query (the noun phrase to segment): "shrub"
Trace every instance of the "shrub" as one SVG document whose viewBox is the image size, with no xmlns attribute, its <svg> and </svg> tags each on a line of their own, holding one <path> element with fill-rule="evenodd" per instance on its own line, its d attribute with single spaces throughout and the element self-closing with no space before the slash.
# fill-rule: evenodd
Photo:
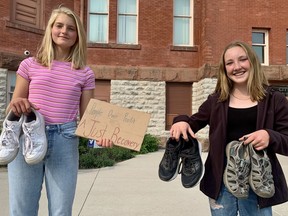
<svg viewBox="0 0 288 216">
<path fill-rule="evenodd" d="M 79 168 L 83 168 L 87 169 L 92 168 L 99 168 L 108 166 L 112 166 L 115 164 L 115 160 L 111 159 L 108 154 L 107 149 L 101 149 L 97 148 L 99 149 L 90 149 L 88 152 L 88 153 L 80 155 L 79 162 Z"/>
<path fill-rule="evenodd" d="M 113 166 L 115 163 L 130 159 L 134 157 L 138 154 L 145 154 L 151 152 L 157 151 L 160 143 L 160 139 L 147 133 L 144 137 L 142 145 L 140 151 L 138 152 L 121 147 L 115 146 L 111 148 L 89 148 L 87 145 L 89 140 L 81 137 L 79 143 L 79 168 L 81 169 L 98 168 L 110 166 Z"/>
<path fill-rule="evenodd" d="M 145 154 L 150 152 L 154 152 L 158 150 L 160 144 L 160 140 L 159 138 L 154 136 L 150 134 L 146 134 L 144 137 L 142 145 L 139 153 L 141 154 Z"/>
</svg>

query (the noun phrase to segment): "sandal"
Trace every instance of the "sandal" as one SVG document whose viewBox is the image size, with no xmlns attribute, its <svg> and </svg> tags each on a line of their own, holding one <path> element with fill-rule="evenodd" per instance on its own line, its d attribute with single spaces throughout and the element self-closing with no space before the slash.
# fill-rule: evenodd
<svg viewBox="0 0 288 216">
<path fill-rule="evenodd" d="M 249 182 L 252 189 L 258 196 L 265 198 L 269 198 L 273 196 L 275 192 L 274 182 L 272 173 L 272 169 L 270 161 L 265 150 L 260 151 L 256 151 L 253 146 L 249 143 L 249 149 L 251 160 L 251 173 L 249 178 Z"/>
<path fill-rule="evenodd" d="M 249 180 L 250 168 L 251 164 L 250 163 L 249 152 L 246 145 L 243 145 L 243 142 L 235 141 L 231 141 L 233 142 L 228 143 L 226 147 L 227 164 L 224 172 L 223 179 L 225 185 L 229 192 L 233 194 L 235 197 L 240 198 L 247 198 L 249 193 Z"/>
</svg>

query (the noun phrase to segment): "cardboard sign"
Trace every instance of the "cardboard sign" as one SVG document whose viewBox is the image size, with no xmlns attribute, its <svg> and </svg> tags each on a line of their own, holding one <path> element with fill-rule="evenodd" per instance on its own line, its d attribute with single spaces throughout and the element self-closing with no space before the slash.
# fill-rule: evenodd
<svg viewBox="0 0 288 216">
<path fill-rule="evenodd" d="M 105 102 L 95 99 L 91 99 L 78 126 L 76 130 L 76 135 L 90 139 L 98 140 L 101 138 L 107 138 L 111 140 L 115 145 L 123 147 L 137 151 L 140 151 L 144 136 L 145 135 L 150 118 L 150 114 L 122 107 Z"/>
</svg>

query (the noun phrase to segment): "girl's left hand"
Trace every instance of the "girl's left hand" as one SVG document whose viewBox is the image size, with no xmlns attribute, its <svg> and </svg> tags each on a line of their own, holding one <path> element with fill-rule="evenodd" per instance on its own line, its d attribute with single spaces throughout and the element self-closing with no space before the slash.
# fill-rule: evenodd
<svg viewBox="0 0 288 216">
<path fill-rule="evenodd" d="M 269 143 L 270 137 L 267 131 L 263 129 L 256 131 L 252 133 L 245 135 L 238 140 L 243 141 L 244 141 L 244 144 L 248 144 L 251 143 L 253 145 L 254 149 L 258 150 L 262 150 L 268 147 Z"/>
<path fill-rule="evenodd" d="M 98 146 L 111 148 L 112 146 L 113 148 L 113 142 L 109 139 L 103 138 L 96 141 L 96 142 Z"/>
</svg>

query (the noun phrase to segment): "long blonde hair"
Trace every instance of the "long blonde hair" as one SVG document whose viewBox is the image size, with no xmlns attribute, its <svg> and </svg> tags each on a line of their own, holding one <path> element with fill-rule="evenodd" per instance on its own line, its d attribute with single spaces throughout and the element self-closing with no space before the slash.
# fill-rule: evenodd
<svg viewBox="0 0 288 216">
<path fill-rule="evenodd" d="M 87 46 L 86 41 L 86 35 L 85 30 L 81 21 L 78 15 L 70 9 L 66 7 L 61 6 L 58 8 L 53 10 L 49 19 L 45 32 L 42 42 L 39 48 L 36 56 L 36 60 L 41 64 L 50 68 L 53 61 L 55 57 L 55 45 L 52 39 L 51 32 L 54 24 L 59 14 L 65 14 L 72 18 L 75 22 L 77 30 L 77 39 L 74 45 L 71 47 L 70 52 L 66 60 L 72 63 L 72 67 L 76 69 L 83 68 L 86 64 L 86 60 L 87 56 L 86 51 Z"/>
<path fill-rule="evenodd" d="M 246 53 L 250 63 L 250 71 L 247 86 L 247 90 L 253 101 L 259 101 L 264 98 L 265 94 L 265 88 L 268 84 L 268 81 L 262 69 L 257 55 L 254 51 L 252 47 L 245 43 L 240 41 L 234 41 L 227 45 L 222 54 L 219 65 L 218 78 L 215 90 L 216 93 L 219 93 L 219 101 L 223 101 L 228 99 L 230 93 L 233 88 L 233 82 L 228 78 L 226 69 L 225 65 L 225 61 L 224 57 L 227 50 L 233 47 L 238 46 L 242 48 Z"/>
</svg>

